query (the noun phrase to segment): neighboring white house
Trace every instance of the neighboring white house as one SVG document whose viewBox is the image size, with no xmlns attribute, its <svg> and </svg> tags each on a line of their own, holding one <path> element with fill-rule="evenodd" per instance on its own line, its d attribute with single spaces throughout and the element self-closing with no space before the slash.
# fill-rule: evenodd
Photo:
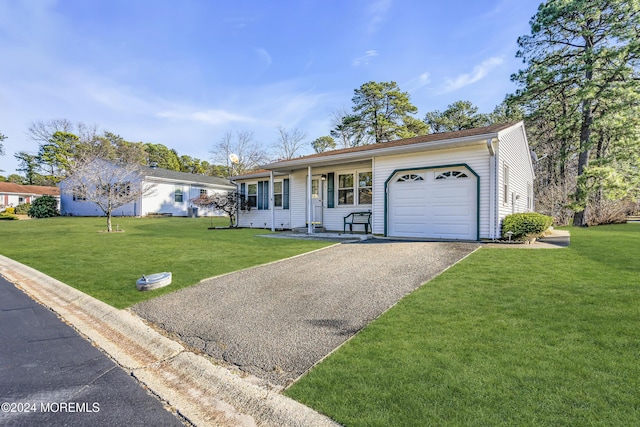
<svg viewBox="0 0 640 427">
<path fill-rule="evenodd" d="M 155 188 L 152 195 L 145 196 L 134 202 L 123 206 L 113 211 L 113 216 L 146 216 L 150 214 L 165 214 L 175 216 L 189 216 L 195 208 L 191 200 L 218 192 L 222 193 L 235 190 L 237 188 L 224 178 L 186 173 L 151 167 L 142 167 L 143 183 L 147 185 L 152 184 Z M 78 192 L 62 181 L 60 185 L 61 197 L 61 215 L 86 216 L 103 216 L 103 213 L 95 204 L 82 199 Z M 209 208 L 197 207 L 197 216 L 224 216 L 226 213 Z"/>
<path fill-rule="evenodd" d="M 49 195 L 55 198 L 60 206 L 60 189 L 56 187 L 28 185 L 23 185 L 7 182 L 0 182 L 0 210 L 3 210 L 8 207 L 14 207 L 20 204 L 31 203 L 37 198 L 44 195 Z"/>
<path fill-rule="evenodd" d="M 471 240 L 492 239 L 500 237 L 501 221 L 508 214 L 534 210 L 533 184 L 534 176 L 532 160 L 523 123 L 519 122 L 446 133 L 432 134 L 378 144 L 335 150 L 277 162 L 263 166 L 263 170 L 233 178 L 240 192 L 248 198 L 251 210 L 238 214 L 238 226 L 280 229 L 306 228 L 311 234 L 317 226 L 327 230 L 343 231 L 345 216 L 352 212 L 371 212 L 372 234 L 387 236 Z"/>
</svg>

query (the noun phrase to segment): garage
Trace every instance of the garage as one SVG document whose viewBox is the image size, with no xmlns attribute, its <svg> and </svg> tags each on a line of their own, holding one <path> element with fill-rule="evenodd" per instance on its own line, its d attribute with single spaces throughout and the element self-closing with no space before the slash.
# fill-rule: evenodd
<svg viewBox="0 0 640 427">
<path fill-rule="evenodd" d="M 478 240 L 478 208 L 477 198 L 478 176 L 465 165 L 445 168 L 403 171 L 396 172 L 388 182 L 388 235 L 395 237 L 409 237 L 463 240 Z"/>
</svg>

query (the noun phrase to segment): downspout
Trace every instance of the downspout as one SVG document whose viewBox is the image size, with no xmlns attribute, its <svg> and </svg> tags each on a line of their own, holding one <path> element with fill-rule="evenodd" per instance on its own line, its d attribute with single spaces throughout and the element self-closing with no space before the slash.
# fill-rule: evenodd
<svg viewBox="0 0 640 427">
<path fill-rule="evenodd" d="M 487 148 L 489 152 L 489 186 L 490 184 L 489 193 L 489 237 L 494 240 L 496 239 L 496 223 L 497 225 L 496 216 L 496 201 L 497 203 L 496 194 L 497 183 L 496 176 L 496 155 L 493 143 L 493 138 L 489 138 L 487 141 Z"/>
<path fill-rule="evenodd" d="M 308 166 L 307 177 L 307 230 L 308 234 L 313 234 L 312 213 L 313 215 L 312 208 L 313 210 L 312 203 L 311 187 L 312 185 L 312 170 L 311 166 Z"/>
<path fill-rule="evenodd" d="M 275 233 L 275 213 L 274 196 L 273 191 L 274 193 L 274 174 L 273 170 L 270 171 L 269 190 L 270 201 L 271 217 L 271 224 L 272 222 L 271 231 Z"/>
</svg>

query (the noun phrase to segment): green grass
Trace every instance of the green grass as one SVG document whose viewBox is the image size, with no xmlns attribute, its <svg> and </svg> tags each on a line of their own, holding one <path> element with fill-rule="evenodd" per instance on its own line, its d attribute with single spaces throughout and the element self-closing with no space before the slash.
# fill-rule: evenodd
<svg viewBox="0 0 640 427">
<path fill-rule="evenodd" d="M 194 284 L 205 278 L 285 258 L 329 245 L 329 242 L 262 238 L 255 235 L 269 233 L 261 229 L 227 229 L 209 230 L 210 218 L 114 218 L 113 226 L 125 231 L 120 233 L 102 233 L 106 226 L 106 218 L 79 218 L 59 217 L 57 218 L 0 222 L 0 254 L 30 266 L 117 308 L 124 308 L 141 301 Z M 136 291 L 135 282 L 141 275 L 170 270 L 173 275 L 172 284 L 168 287 L 148 292 Z M 215 219 L 214 226 L 228 226 L 228 218 Z"/>
<path fill-rule="evenodd" d="M 628 224 L 584 229 L 571 228 L 571 248 L 553 250 L 481 249 L 404 299 L 286 391 L 288 395 L 348 426 L 640 426 L 640 225 Z"/>
</svg>

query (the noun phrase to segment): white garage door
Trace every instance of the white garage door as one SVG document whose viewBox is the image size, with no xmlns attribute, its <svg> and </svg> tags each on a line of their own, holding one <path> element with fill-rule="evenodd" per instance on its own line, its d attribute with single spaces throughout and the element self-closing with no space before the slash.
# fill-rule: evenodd
<svg viewBox="0 0 640 427">
<path fill-rule="evenodd" d="M 398 237 L 415 237 L 469 240 L 477 240 L 477 191 L 476 176 L 464 167 L 443 169 L 405 172 L 398 172 L 391 180 L 388 188 L 389 194 L 389 202 L 388 235 Z"/>
</svg>

